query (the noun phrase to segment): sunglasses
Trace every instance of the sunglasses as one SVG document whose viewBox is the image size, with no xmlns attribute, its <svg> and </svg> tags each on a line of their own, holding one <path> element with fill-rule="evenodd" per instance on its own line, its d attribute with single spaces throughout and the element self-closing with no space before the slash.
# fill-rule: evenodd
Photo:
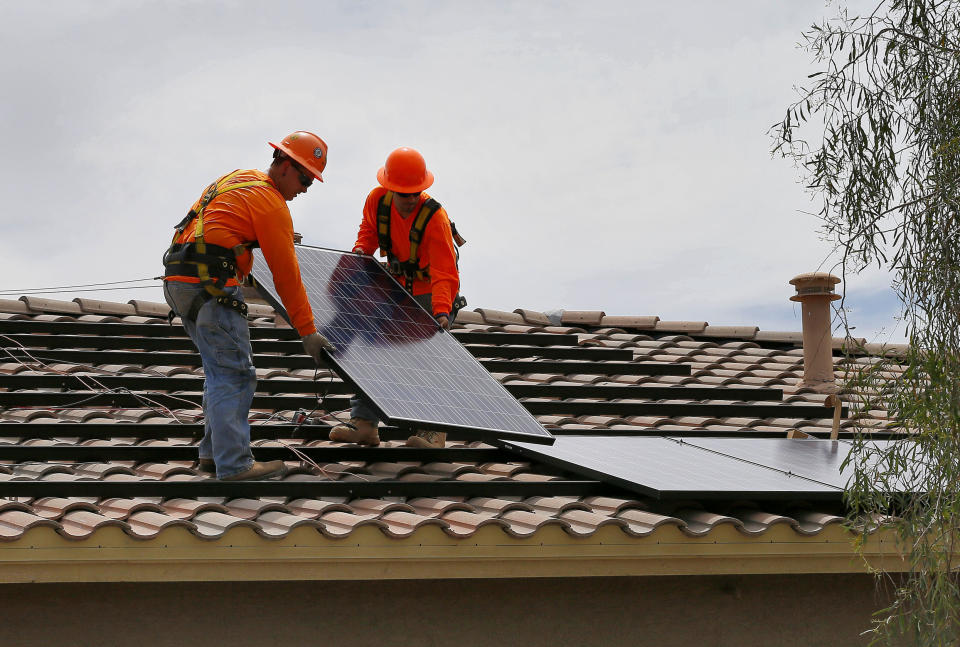
<svg viewBox="0 0 960 647">
<path fill-rule="evenodd" d="M 395 194 L 399 197 L 404 198 L 409 198 L 416 197 L 420 196 L 421 192 L 405 193 L 398 192 Z"/>
<path fill-rule="evenodd" d="M 297 171 L 298 175 L 298 179 L 302 186 L 306 188 L 310 187 L 314 180 L 313 176 L 308 174 L 303 171 L 305 170 L 293 161 L 289 160 L 292 167 Z"/>
</svg>

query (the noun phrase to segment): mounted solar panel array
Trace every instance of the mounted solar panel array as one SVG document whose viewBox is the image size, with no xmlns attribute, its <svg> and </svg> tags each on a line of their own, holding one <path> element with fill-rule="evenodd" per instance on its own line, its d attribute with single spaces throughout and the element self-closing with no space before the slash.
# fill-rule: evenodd
<svg viewBox="0 0 960 647">
<path fill-rule="evenodd" d="M 632 437 L 561 436 L 552 447 L 541 447 L 525 443 L 508 443 L 505 448 L 575 474 L 587 476 L 644 495 L 660 499 L 690 499 L 839 500 L 854 471 L 852 465 L 841 466 L 853 447 L 850 442 L 812 439 Z M 900 441 L 871 441 L 873 449 L 882 450 L 886 443 Z"/>
<path fill-rule="evenodd" d="M 328 356 L 343 379 L 368 398 L 388 423 L 440 430 L 459 430 L 465 437 L 522 439 L 532 443 L 552 444 L 553 437 L 451 334 L 441 329 L 432 317 L 371 257 L 299 245 L 295 247 L 303 281 L 319 332 L 329 339 L 337 349 Z M 261 257 L 256 254 L 252 274 L 258 289 L 280 314 L 286 315 L 273 284 L 271 271 Z"/>
</svg>

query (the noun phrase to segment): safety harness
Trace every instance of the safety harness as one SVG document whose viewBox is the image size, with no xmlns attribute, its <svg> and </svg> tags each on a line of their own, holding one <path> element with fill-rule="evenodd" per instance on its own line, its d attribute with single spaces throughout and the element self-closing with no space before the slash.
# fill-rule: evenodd
<svg viewBox="0 0 960 647">
<path fill-rule="evenodd" d="M 419 262 L 419 250 L 427 226 L 432 217 L 441 207 L 440 203 L 432 198 L 427 199 L 421 207 L 412 224 L 409 235 L 410 249 L 408 261 L 400 261 L 393 252 L 390 233 L 391 209 L 394 191 L 387 191 L 379 200 L 377 210 L 377 224 L 378 242 L 381 256 L 386 256 L 388 270 L 397 277 L 403 278 L 406 290 L 412 293 L 414 280 L 426 280 L 430 279 L 429 266 L 421 268 Z M 458 232 L 454 223 L 450 223 L 457 265 L 459 260 L 459 247 L 467 242 Z M 466 299 L 461 295 L 457 295 L 452 306 L 452 317 L 459 310 L 466 306 Z"/>
<path fill-rule="evenodd" d="M 229 184 L 230 180 L 242 171 L 238 170 L 211 184 L 205 191 L 196 210 L 191 209 L 175 228 L 175 232 L 170 246 L 164 255 L 165 276 L 189 276 L 199 278 L 204 291 L 199 293 L 192 302 L 185 316 L 192 321 L 196 320 L 199 311 L 205 302 L 212 299 L 246 317 L 248 307 L 243 301 L 233 297 L 223 290 L 228 280 L 237 276 L 236 258 L 248 250 L 259 246 L 256 241 L 241 244 L 228 248 L 208 243 L 204 239 L 203 212 L 213 199 L 229 191 L 254 186 L 270 186 L 266 181 L 258 180 Z M 195 220 L 194 242 L 184 243 L 176 242 L 187 228 Z"/>
</svg>

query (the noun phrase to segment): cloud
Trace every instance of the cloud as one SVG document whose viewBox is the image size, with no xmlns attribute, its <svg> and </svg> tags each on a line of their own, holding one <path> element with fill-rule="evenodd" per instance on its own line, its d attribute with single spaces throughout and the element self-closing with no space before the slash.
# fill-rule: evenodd
<svg viewBox="0 0 960 647">
<path fill-rule="evenodd" d="M 177 221 L 210 180 L 237 167 L 266 167 L 269 141 L 297 129 L 315 130 L 331 145 L 326 181 L 290 204 L 297 228 L 311 244 L 350 249 L 363 202 L 388 151 L 403 144 L 420 148 L 438 179 L 433 190 L 468 239 L 460 265 L 470 306 L 589 309 L 774 328 L 786 319 L 772 312 L 790 312 L 788 279 L 821 267 L 831 250 L 817 235 L 809 204 L 787 162 L 771 159 L 766 129 L 780 116 L 809 63 L 794 46 L 802 30 L 823 13 L 822 2 L 669 5 L 622 2 L 375 3 L 278 1 L 267 4 L 243 2 L 65 2 L 14 5 L 0 30 L 0 74 L 7 91 L 0 125 L 9 153 L 2 158 L 3 289 L 142 278 L 159 274 L 159 257 Z M 160 298 L 158 289 L 107 294 L 106 298 Z"/>
</svg>

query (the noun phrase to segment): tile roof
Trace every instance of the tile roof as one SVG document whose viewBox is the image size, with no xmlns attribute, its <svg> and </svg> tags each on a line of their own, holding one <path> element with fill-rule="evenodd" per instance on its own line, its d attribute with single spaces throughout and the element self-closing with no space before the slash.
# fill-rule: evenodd
<svg viewBox="0 0 960 647">
<path fill-rule="evenodd" d="M 695 539 L 717 535 L 724 526 L 743 538 L 786 537 L 789 542 L 815 538 L 843 521 L 841 507 L 809 503 L 658 501 L 606 487 L 452 433 L 444 450 L 400 450 L 405 431 L 384 427 L 379 450 L 348 448 L 325 439 L 333 418 L 321 412 L 302 427 L 292 423 L 298 410 L 316 410 L 319 388 L 325 409 L 345 410 L 350 390 L 329 370 L 315 373 L 290 329 L 275 326 L 276 315 L 266 306 L 251 307 L 251 326 L 259 383 L 251 418 L 255 454 L 285 459 L 290 470 L 283 480 L 227 489 L 196 470 L 193 447 L 201 430 L 202 367 L 182 329 L 166 322 L 166 305 L 141 301 L 122 304 L 79 298 L 69 302 L 26 297 L 0 302 L 0 487 L 37 486 L 31 495 L 0 498 L 0 550 L 45 528 L 70 541 L 94 539 L 113 528 L 136 540 L 160 541 L 171 532 L 186 532 L 205 541 L 220 540 L 242 527 L 269 541 L 301 535 L 305 528 L 327 539 L 349 538 L 368 527 L 391 539 L 408 539 L 437 530 L 453 540 L 468 540 L 493 529 L 514 540 L 537 538 L 553 527 L 576 539 L 618 536 L 624 541 L 661 537 Z M 824 407 L 825 396 L 800 386 L 802 355 L 799 333 L 762 331 L 753 326 L 713 326 L 706 322 L 664 321 L 652 316 L 611 316 L 599 311 L 539 312 L 521 309 L 506 312 L 480 308 L 460 313 L 452 333 L 554 434 L 748 435 L 785 437 L 792 428 L 823 438 L 832 430 L 832 411 Z M 841 434 L 857 425 L 882 431 L 891 424 L 883 410 L 855 411 L 840 421 Z M 868 354 L 848 357 L 834 355 L 837 380 L 875 360 Z M 897 355 L 904 347 L 866 347 L 867 352 Z"/>
</svg>

